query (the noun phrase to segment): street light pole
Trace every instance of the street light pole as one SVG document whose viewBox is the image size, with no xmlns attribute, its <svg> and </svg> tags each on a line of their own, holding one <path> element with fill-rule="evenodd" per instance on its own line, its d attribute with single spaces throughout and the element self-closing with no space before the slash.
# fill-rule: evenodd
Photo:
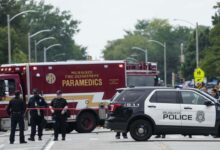
<svg viewBox="0 0 220 150">
<path fill-rule="evenodd" d="M 164 41 L 164 77 L 165 83 L 164 81 L 166 87 L 167 85 L 167 63 L 166 65 L 167 62 L 166 57 L 167 59 L 166 54 L 166 44 Z"/>
<path fill-rule="evenodd" d="M 53 47 L 60 46 L 62 45 L 60 44 L 54 44 L 46 48 L 44 46 L 44 62 L 47 62 L 46 53 L 47 51 Z"/>
<path fill-rule="evenodd" d="M 162 46 L 164 49 L 164 83 L 166 87 L 167 85 L 167 66 L 166 61 L 167 63 L 166 57 L 167 59 L 166 54 L 166 42 L 162 43 L 156 40 L 148 40 L 149 42 L 153 42 L 158 44 Z"/>
<path fill-rule="evenodd" d="M 7 19 L 8 33 L 8 62 L 10 65 L 11 61 L 11 41 L 10 28 L 10 17 L 11 16 L 7 15 Z"/>
<path fill-rule="evenodd" d="M 41 30 L 31 35 L 32 34 L 28 33 L 28 61 L 30 64 L 31 60 L 31 38 L 32 38 L 37 35 L 43 32 L 49 32 L 52 30 L 48 29 L 44 29 L 46 30 Z"/>
<path fill-rule="evenodd" d="M 198 32 L 198 22 L 196 22 L 196 66 L 198 69 L 199 65 L 199 45 Z"/>
<path fill-rule="evenodd" d="M 44 46 L 44 62 L 48 61 L 46 59 L 46 48 Z"/>
<path fill-rule="evenodd" d="M 184 45 L 182 42 L 180 45 L 180 62 L 181 66 L 180 71 L 180 78 L 183 79 L 184 79 L 183 75 L 184 77 L 183 72 L 183 65 L 185 61 L 184 58 L 184 54 L 183 53 L 184 49 Z"/>
<path fill-rule="evenodd" d="M 28 32 L 28 61 L 30 64 L 31 60 L 31 49 L 30 36 L 30 32 Z"/>
<path fill-rule="evenodd" d="M 34 50 L 35 62 L 37 62 L 37 44 L 35 43 L 37 43 L 35 39 L 34 41 Z"/>
<path fill-rule="evenodd" d="M 35 62 L 37 62 L 37 47 L 40 43 L 44 41 L 49 40 L 55 39 L 55 37 L 46 37 L 48 38 L 44 38 L 38 41 L 38 43 L 35 39 Z"/>
<path fill-rule="evenodd" d="M 145 61 L 146 65 L 148 62 L 148 58 L 147 49 L 145 49 L 145 50 L 139 47 L 132 47 L 132 49 L 141 51 L 145 53 Z"/>
<path fill-rule="evenodd" d="M 195 34 L 196 38 L 195 36 L 196 40 L 196 44 L 195 42 L 196 50 L 196 68 L 200 67 L 199 66 L 199 44 L 198 29 L 198 22 L 195 23 L 197 24 L 194 24 L 186 20 L 182 19 L 174 19 L 174 21 L 181 21 L 189 24 L 195 27 L 195 31 L 196 33 Z"/>
<path fill-rule="evenodd" d="M 8 31 L 7 29 L 8 33 L 8 62 L 10 65 L 11 61 L 11 39 L 10 26 L 10 22 L 17 17 L 23 14 L 31 12 L 37 12 L 34 10 L 26 10 L 28 11 L 23 11 L 15 15 L 14 15 L 11 19 L 9 14 L 7 14 L 7 25 Z"/>
</svg>

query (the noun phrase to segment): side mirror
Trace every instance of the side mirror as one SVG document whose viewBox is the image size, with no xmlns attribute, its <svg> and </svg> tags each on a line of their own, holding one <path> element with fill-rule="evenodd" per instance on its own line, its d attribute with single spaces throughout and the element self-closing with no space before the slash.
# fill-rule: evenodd
<svg viewBox="0 0 220 150">
<path fill-rule="evenodd" d="M 206 101 L 203 103 L 207 106 L 212 106 L 214 104 L 210 101 Z"/>
</svg>

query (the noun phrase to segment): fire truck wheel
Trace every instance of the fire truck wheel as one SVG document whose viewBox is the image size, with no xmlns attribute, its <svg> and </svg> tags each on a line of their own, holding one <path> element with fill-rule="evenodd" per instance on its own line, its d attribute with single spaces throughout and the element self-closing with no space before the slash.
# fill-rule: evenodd
<svg viewBox="0 0 220 150">
<path fill-rule="evenodd" d="M 80 115 L 77 120 L 77 126 L 76 131 L 80 133 L 88 133 L 92 131 L 93 131 L 96 126 L 96 117 L 94 116 L 95 115 L 89 112 L 85 112 L 81 114 Z"/>
<path fill-rule="evenodd" d="M 130 127 L 130 134 L 133 139 L 137 141 L 145 141 L 149 139 L 151 137 L 152 133 L 152 128 L 151 124 L 148 121 L 144 120 L 137 120 L 133 122 Z"/>
</svg>

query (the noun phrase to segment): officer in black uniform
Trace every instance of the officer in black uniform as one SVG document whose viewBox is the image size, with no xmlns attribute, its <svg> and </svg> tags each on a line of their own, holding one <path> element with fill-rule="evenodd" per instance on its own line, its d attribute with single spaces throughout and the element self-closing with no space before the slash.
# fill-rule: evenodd
<svg viewBox="0 0 220 150">
<path fill-rule="evenodd" d="M 28 103 L 28 108 L 30 108 L 30 118 L 31 130 L 30 138 L 28 138 L 28 140 L 33 141 L 35 141 L 36 130 L 36 126 L 38 126 L 38 140 L 42 140 L 43 130 L 43 125 L 45 121 L 44 118 L 44 110 L 35 109 L 31 109 L 32 108 L 44 108 L 48 107 L 48 105 L 44 99 L 44 98 L 39 95 L 39 91 L 36 89 L 34 89 L 33 92 L 34 96 L 30 98 L 29 102 Z"/>
<path fill-rule="evenodd" d="M 19 124 L 20 138 L 20 143 L 28 143 L 25 141 L 24 130 L 24 118 L 25 108 L 25 104 L 23 100 L 23 99 L 20 98 L 20 92 L 18 91 L 15 92 L 15 97 L 10 101 L 8 106 L 7 109 L 6 108 L 8 114 L 10 115 L 11 119 L 11 128 L 10 139 L 10 144 L 12 144 L 14 143 L 16 127 L 18 123 Z"/>
<path fill-rule="evenodd" d="M 57 141 L 58 139 L 58 134 L 60 130 L 62 134 L 62 140 L 65 140 L 66 130 L 67 111 L 68 108 L 66 99 L 62 98 L 62 92 L 63 91 L 59 90 L 55 93 L 57 93 L 57 97 L 52 100 L 51 104 L 50 109 L 53 115 L 53 119 L 55 120 L 54 129 L 54 141 Z"/>
</svg>

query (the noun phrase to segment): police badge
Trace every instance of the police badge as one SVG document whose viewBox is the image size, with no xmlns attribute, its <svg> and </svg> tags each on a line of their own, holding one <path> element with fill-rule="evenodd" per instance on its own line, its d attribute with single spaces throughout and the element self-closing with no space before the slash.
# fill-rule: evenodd
<svg viewBox="0 0 220 150">
<path fill-rule="evenodd" d="M 198 111 L 196 115 L 196 121 L 198 121 L 200 123 L 204 121 L 205 121 L 205 113 L 202 111 Z"/>
</svg>

